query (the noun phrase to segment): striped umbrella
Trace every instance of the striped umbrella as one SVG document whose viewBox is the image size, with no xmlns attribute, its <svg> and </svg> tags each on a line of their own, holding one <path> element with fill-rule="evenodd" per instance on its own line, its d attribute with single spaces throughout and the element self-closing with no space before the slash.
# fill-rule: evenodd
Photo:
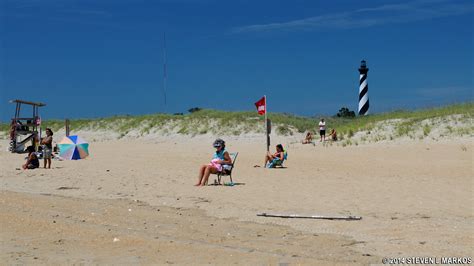
<svg viewBox="0 0 474 266">
<path fill-rule="evenodd" d="M 85 140 L 80 137 L 76 135 L 72 135 L 74 136 L 67 136 L 62 139 L 60 143 L 58 143 L 59 148 L 60 152 L 59 156 L 64 159 L 71 160 L 76 160 L 83 159 L 89 155 L 88 147 L 89 145 Z"/>
</svg>

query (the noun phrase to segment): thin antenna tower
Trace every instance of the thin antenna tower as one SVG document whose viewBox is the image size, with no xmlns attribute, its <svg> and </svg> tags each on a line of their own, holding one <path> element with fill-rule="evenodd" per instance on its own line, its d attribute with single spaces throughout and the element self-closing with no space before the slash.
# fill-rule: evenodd
<svg viewBox="0 0 474 266">
<path fill-rule="evenodd" d="M 167 100 L 166 93 L 166 89 L 167 83 L 166 85 L 167 79 L 167 67 L 166 48 L 166 36 L 164 32 L 163 35 L 163 90 L 164 100 L 165 112 L 166 110 Z"/>
</svg>

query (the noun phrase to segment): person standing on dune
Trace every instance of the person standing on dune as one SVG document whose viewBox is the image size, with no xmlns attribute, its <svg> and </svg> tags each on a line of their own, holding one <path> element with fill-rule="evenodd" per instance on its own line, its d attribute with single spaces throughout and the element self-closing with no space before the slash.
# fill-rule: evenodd
<svg viewBox="0 0 474 266">
<path fill-rule="evenodd" d="M 326 125 L 325 120 L 322 118 L 319 123 L 320 138 L 320 142 L 325 141 L 325 137 Z"/>
</svg>

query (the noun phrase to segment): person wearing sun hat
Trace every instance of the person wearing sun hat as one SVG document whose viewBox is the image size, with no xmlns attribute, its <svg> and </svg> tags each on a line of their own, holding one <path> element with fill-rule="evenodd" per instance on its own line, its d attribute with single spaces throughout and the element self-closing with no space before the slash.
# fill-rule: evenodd
<svg viewBox="0 0 474 266">
<path fill-rule="evenodd" d="M 216 174 L 222 170 L 222 164 L 228 164 L 232 163 L 229 153 L 225 149 L 225 141 L 219 138 L 214 141 L 213 146 L 216 150 L 210 163 L 201 166 L 199 173 L 198 181 L 194 186 L 203 186 L 207 185 L 210 174 Z"/>
</svg>

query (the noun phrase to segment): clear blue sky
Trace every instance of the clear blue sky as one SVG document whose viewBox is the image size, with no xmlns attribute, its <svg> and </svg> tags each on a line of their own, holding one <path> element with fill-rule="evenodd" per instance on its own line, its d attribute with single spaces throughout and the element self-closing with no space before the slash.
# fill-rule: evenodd
<svg viewBox="0 0 474 266">
<path fill-rule="evenodd" d="M 360 60 L 366 59 L 370 70 L 368 74 L 369 95 L 372 113 L 404 108 L 416 108 L 473 100 L 473 32 L 474 2 L 470 0 L 423 0 L 359 1 L 337 0 L 332 1 L 272 0 L 256 1 L 186 0 L 0 0 L 0 90 L 0 121 L 7 121 L 15 110 L 8 100 L 17 98 L 44 102 L 49 105 L 42 110 L 43 119 L 111 116 L 115 114 L 140 114 L 162 112 L 184 112 L 192 106 L 228 110 L 253 110 L 253 103 L 266 93 L 269 103 L 269 111 L 294 113 L 302 115 L 335 114 L 342 105 L 357 110 L 359 68 Z M 162 77 L 163 68 L 162 41 L 164 31 L 167 37 L 168 73 L 167 107 L 163 106 Z"/>
</svg>

